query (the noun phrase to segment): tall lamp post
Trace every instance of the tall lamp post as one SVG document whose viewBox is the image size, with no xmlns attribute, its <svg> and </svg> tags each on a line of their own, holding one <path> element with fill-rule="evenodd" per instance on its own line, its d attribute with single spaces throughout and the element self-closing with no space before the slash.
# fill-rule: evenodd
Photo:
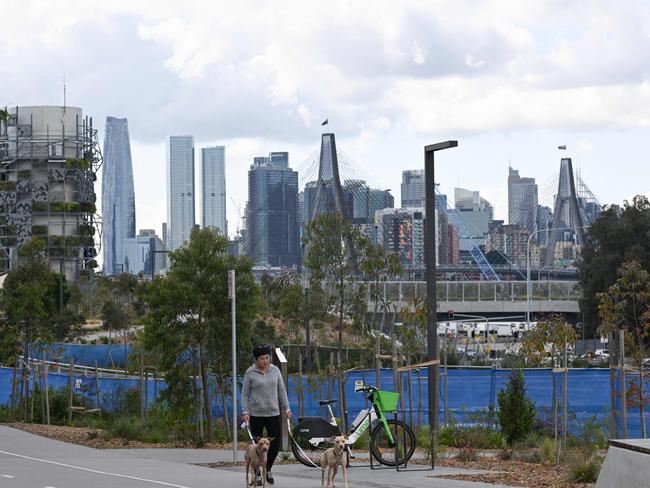
<svg viewBox="0 0 650 488">
<path fill-rule="evenodd" d="M 537 234 L 541 232 L 545 232 L 580 229 L 588 228 L 590 226 L 581 226 L 577 227 L 563 227 L 548 229 L 539 229 L 531 233 L 529 236 L 527 244 L 527 306 L 526 321 L 527 329 L 530 329 L 531 307 L 531 302 L 530 298 L 531 292 L 531 279 L 530 246 L 532 237 Z M 548 248 L 546 252 L 549 252 Z M 551 252 L 555 252 L 552 249 Z"/>
<path fill-rule="evenodd" d="M 436 249 L 435 200 L 434 153 L 440 150 L 457 147 L 458 143 L 455 139 L 447 141 L 425 146 L 424 150 L 425 166 L 425 199 L 427 222 L 425 236 L 425 247 L 427 294 L 427 341 L 428 383 L 428 413 L 431 432 L 434 437 L 438 429 L 439 373 L 439 365 L 433 362 L 439 359 L 437 328 L 436 279 Z"/>
</svg>

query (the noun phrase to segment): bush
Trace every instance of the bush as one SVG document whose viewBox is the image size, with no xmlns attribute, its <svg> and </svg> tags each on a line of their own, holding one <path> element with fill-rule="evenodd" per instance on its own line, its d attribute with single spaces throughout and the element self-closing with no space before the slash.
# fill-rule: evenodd
<svg viewBox="0 0 650 488">
<path fill-rule="evenodd" d="M 602 463 L 602 458 L 595 457 L 588 460 L 579 460 L 575 461 L 571 464 L 569 469 L 568 480 L 574 482 L 593 483 L 597 481 L 598 476 Z"/>
<path fill-rule="evenodd" d="M 453 427 L 449 426 L 450 427 L 444 427 L 440 429 L 437 438 L 438 443 L 445 446 L 452 447 L 456 447 L 456 433 L 457 429 Z M 427 444 L 429 441 L 427 433 Z"/>
<path fill-rule="evenodd" d="M 556 460 L 556 448 L 554 440 L 549 438 L 543 438 L 540 445 L 540 454 L 542 461 L 548 464 L 554 464 Z"/>
<path fill-rule="evenodd" d="M 510 376 L 509 382 L 505 390 L 500 391 L 498 395 L 499 411 L 499 418 L 502 434 L 506 437 L 507 441 L 511 446 L 513 442 L 525 439 L 533 430 L 535 419 L 535 408 L 534 404 L 526 395 L 524 376 L 522 370 L 513 370 Z"/>
</svg>

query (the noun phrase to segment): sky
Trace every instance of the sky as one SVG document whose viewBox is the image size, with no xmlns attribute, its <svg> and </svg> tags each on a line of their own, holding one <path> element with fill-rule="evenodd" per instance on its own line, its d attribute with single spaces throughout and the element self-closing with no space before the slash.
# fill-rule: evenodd
<svg viewBox="0 0 650 488">
<path fill-rule="evenodd" d="M 227 211 L 230 235 L 235 234 L 247 197 L 247 172 L 253 158 L 274 151 L 289 151 L 291 167 L 300 168 L 320 144 L 321 123 L 326 117 L 341 149 L 383 188 L 390 188 L 398 203 L 402 170 L 423 168 L 423 146 L 446 139 L 458 139 L 459 147 L 436 154 L 436 179 L 450 196 L 456 186 L 477 190 L 495 206 L 496 218 L 507 219 L 507 178 L 509 165 L 539 182 L 541 195 L 559 169 L 560 157 L 572 156 L 582 177 L 602 204 L 621 203 L 637 194 L 650 195 L 650 166 L 647 158 L 650 121 L 650 1 L 506 1 L 366 0 L 317 2 L 294 1 L 112 0 L 0 0 L 3 36 L 0 45 L 0 105 L 62 105 L 65 76 L 68 106 L 80 106 L 99 128 L 101 143 L 106 116 L 128 117 L 135 179 L 137 228 L 160 228 L 166 217 L 165 137 L 176 134 L 194 134 L 197 157 L 201 146 L 226 145 Z M 567 145 L 567 152 L 558 152 L 557 145 Z"/>
</svg>

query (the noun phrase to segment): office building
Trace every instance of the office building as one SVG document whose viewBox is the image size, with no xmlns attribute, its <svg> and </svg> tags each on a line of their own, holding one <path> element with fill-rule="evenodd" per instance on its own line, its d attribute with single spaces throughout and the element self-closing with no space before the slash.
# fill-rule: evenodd
<svg viewBox="0 0 650 488">
<path fill-rule="evenodd" d="M 511 263 L 525 269 L 526 265 L 528 240 L 530 233 L 527 229 L 523 229 L 516 225 L 505 225 L 501 222 L 492 225 L 488 234 L 485 247 L 486 253 L 495 250 L 506 256 Z"/>
<path fill-rule="evenodd" d="M 519 171 L 510 167 L 508 179 L 508 221 L 510 225 L 518 225 L 521 229 L 525 229 L 530 233 L 536 231 L 538 207 L 538 187 L 533 178 L 519 176 Z"/>
<path fill-rule="evenodd" d="M 455 211 L 449 213 L 449 221 L 458 229 L 460 236 L 459 244 L 460 252 L 460 261 L 468 263 L 473 261 L 470 251 L 474 244 L 480 248 L 484 248 L 489 228 L 489 224 L 493 217 L 493 205 L 485 199 L 481 197 L 479 192 L 455 187 L 454 192 Z"/>
<path fill-rule="evenodd" d="M 102 187 L 103 257 L 103 274 L 108 275 L 114 275 L 126 272 L 125 259 L 127 255 L 124 245 L 125 240 L 134 238 L 136 229 L 135 196 L 131 154 L 127 119 L 108 116 L 106 121 L 103 157 Z"/>
<path fill-rule="evenodd" d="M 163 241 L 158 237 L 153 229 L 141 229 L 136 237 L 125 239 L 123 246 L 125 251 L 124 268 L 124 272 L 136 275 L 142 274 L 146 277 L 150 277 L 152 272 L 151 266 L 153 261 L 154 267 L 154 274 L 158 274 L 165 268 L 163 259 L 164 253 L 158 252 L 163 250 Z"/>
<path fill-rule="evenodd" d="M 225 150 L 225 146 L 214 146 L 212 147 L 206 147 L 201 149 L 201 185 L 202 217 L 202 227 L 214 227 L 220 230 L 222 234 L 227 235 L 226 206 Z"/>
<path fill-rule="evenodd" d="M 424 170 L 406 170 L 402 172 L 401 195 L 401 208 L 425 208 L 425 174 Z"/>
<path fill-rule="evenodd" d="M 246 212 L 246 226 L 247 252 L 258 266 L 271 267 L 289 267 L 299 264 L 300 244 L 298 224 L 298 174 L 289 167 L 287 152 L 275 152 L 266 157 L 255 157 L 248 173 L 248 200 Z"/>
<path fill-rule="evenodd" d="M 168 249 L 172 251 L 186 244 L 189 239 L 191 231 L 195 224 L 195 194 L 194 171 L 194 141 L 192 136 L 169 136 L 167 143 L 167 205 Z"/>
</svg>

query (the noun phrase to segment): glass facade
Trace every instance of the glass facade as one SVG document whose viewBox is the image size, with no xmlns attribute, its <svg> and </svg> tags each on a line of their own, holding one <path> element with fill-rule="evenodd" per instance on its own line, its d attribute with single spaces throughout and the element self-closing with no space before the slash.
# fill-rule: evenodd
<svg viewBox="0 0 650 488">
<path fill-rule="evenodd" d="M 209 227 L 210 226 L 218 228 L 222 234 L 227 235 L 226 206 L 225 152 L 225 146 L 214 146 L 201 149 L 201 154 L 202 166 L 201 170 L 202 212 L 202 227 Z"/>
<path fill-rule="evenodd" d="M 192 136 L 170 136 L 167 145 L 167 226 L 169 250 L 175 250 L 184 245 L 189 239 L 191 231 L 195 224 L 195 195 L 194 172 L 194 141 Z"/>
<path fill-rule="evenodd" d="M 127 271 L 125 262 L 128 253 L 125 244 L 125 240 L 135 238 L 135 201 L 132 163 L 127 118 L 107 117 L 105 135 L 103 155 L 102 193 L 103 243 L 103 271 L 105 275 L 114 275 Z"/>
<path fill-rule="evenodd" d="M 247 237 L 248 241 L 248 253 L 258 266 L 289 267 L 299 264 L 300 244 L 297 212 L 298 208 L 298 173 L 288 167 L 288 153 L 271 153 L 268 158 L 255 158 L 248 175 Z M 281 154 L 283 157 L 273 157 Z"/>
</svg>

